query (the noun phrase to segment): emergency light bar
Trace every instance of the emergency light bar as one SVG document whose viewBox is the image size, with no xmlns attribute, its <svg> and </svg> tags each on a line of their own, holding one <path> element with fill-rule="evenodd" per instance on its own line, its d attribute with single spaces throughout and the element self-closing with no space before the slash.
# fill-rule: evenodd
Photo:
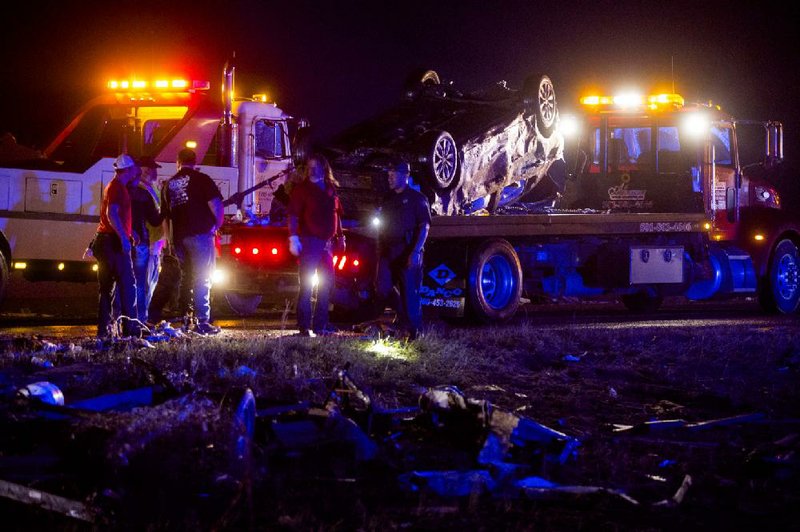
<svg viewBox="0 0 800 532">
<path fill-rule="evenodd" d="M 152 81 L 135 79 L 109 80 L 106 87 L 111 90 L 140 91 L 145 91 L 149 88 L 156 91 L 185 91 L 210 90 L 210 81 L 190 80 L 179 78 L 174 79 L 157 79 Z"/>
<path fill-rule="evenodd" d="M 612 96 L 591 95 L 580 98 L 580 103 L 587 107 L 594 107 L 615 108 L 625 110 L 647 109 L 656 110 L 671 107 L 680 107 L 684 105 L 684 99 L 681 95 L 674 93 L 663 93 L 645 96 L 634 94 L 623 94 Z"/>
</svg>

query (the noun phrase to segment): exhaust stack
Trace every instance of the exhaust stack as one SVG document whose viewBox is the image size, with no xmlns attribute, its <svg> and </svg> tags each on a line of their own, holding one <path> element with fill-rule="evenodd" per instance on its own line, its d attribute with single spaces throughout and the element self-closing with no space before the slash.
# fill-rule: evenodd
<svg viewBox="0 0 800 532">
<path fill-rule="evenodd" d="M 219 164 L 223 166 L 236 167 L 238 147 L 236 131 L 236 125 L 233 121 L 233 113 L 234 77 L 235 67 L 231 61 L 226 61 L 223 71 L 222 92 L 223 115 L 221 119 L 221 133 L 220 144 L 218 152 L 219 156 Z"/>
</svg>

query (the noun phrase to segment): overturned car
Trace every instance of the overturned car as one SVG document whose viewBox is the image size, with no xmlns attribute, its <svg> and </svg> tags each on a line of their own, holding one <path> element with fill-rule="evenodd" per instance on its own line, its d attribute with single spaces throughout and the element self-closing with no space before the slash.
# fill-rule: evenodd
<svg viewBox="0 0 800 532">
<path fill-rule="evenodd" d="M 410 163 L 416 183 L 429 199 L 433 214 L 444 215 L 471 214 L 490 211 L 527 195 L 549 177 L 549 187 L 562 187 L 564 182 L 563 140 L 558 130 L 558 113 L 553 85 L 548 76 L 530 76 L 521 89 L 515 90 L 500 82 L 486 89 L 469 93 L 460 92 L 450 83 L 443 83 L 435 71 L 428 70 L 413 75 L 408 79 L 403 97 L 399 103 L 381 114 L 350 127 L 331 139 L 323 149 L 334 170 L 345 210 L 351 217 L 358 217 L 373 206 L 388 189 L 383 169 L 387 157 L 399 157 Z"/>
</svg>

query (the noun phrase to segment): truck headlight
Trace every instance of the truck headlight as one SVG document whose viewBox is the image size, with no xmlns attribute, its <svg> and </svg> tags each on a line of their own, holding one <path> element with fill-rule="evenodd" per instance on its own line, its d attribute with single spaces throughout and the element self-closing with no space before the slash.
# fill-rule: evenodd
<svg viewBox="0 0 800 532">
<path fill-rule="evenodd" d="M 211 281 L 212 285 L 223 285 L 227 282 L 228 276 L 228 272 L 220 268 L 214 270 L 211 277 Z"/>
<path fill-rule="evenodd" d="M 755 203 L 768 208 L 780 208 L 780 199 L 778 194 L 773 187 L 757 185 L 754 188 L 754 197 Z"/>
</svg>

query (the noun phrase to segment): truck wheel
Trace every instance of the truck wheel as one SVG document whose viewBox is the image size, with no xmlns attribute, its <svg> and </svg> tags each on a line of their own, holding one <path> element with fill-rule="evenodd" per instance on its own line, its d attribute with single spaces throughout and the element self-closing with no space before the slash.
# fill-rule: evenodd
<svg viewBox="0 0 800 532">
<path fill-rule="evenodd" d="M 262 294 L 244 294 L 233 292 L 225 292 L 225 299 L 231 309 L 235 313 L 240 316 L 251 316 L 255 313 L 262 300 Z"/>
<path fill-rule="evenodd" d="M 426 134 L 423 138 L 422 143 L 424 156 L 427 163 L 426 174 L 431 187 L 437 192 L 448 190 L 458 182 L 459 175 L 458 154 L 456 144 L 452 136 L 447 131 L 436 131 Z"/>
<path fill-rule="evenodd" d="M 779 242 L 772 254 L 768 271 L 766 276 L 762 281 L 759 296 L 759 302 L 766 311 L 787 314 L 795 312 L 800 301 L 800 261 L 797 245 L 790 240 L 786 239 Z"/>
<path fill-rule="evenodd" d="M 554 129 L 557 115 L 556 98 L 553 84 L 549 77 L 545 75 L 532 75 L 525 80 L 522 91 L 523 100 L 525 107 L 533 111 L 536 119 L 536 123 L 539 130 L 544 136 L 549 137 L 552 133 Z"/>
<path fill-rule="evenodd" d="M 467 294 L 470 315 L 477 320 L 484 322 L 501 321 L 511 318 L 515 313 L 520 303 L 522 288 L 522 273 L 520 261 L 513 247 L 506 240 L 491 240 L 482 244 L 471 257 L 468 272 Z"/>
<path fill-rule="evenodd" d="M 647 288 L 638 292 L 621 296 L 621 301 L 628 310 L 638 313 L 645 313 L 654 312 L 659 309 L 663 301 L 663 297 L 653 288 Z"/>
<path fill-rule="evenodd" d="M 8 263 L 6 257 L 3 253 L 0 253 L 0 305 L 3 302 L 7 289 L 9 281 L 9 268 Z"/>
</svg>

